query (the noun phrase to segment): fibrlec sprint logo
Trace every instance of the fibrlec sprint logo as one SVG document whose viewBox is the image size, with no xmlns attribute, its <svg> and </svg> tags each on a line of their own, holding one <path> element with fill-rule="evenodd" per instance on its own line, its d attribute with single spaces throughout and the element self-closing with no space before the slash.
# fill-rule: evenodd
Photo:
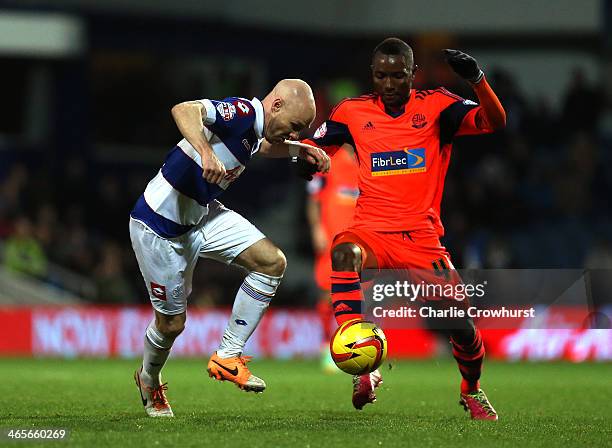
<svg viewBox="0 0 612 448">
<path fill-rule="evenodd" d="M 375 153 L 371 153 L 371 172 L 372 176 L 383 176 L 405 174 L 417 173 L 426 171 L 425 148 L 417 148 L 411 149 L 406 148 L 399 150 Z"/>
</svg>

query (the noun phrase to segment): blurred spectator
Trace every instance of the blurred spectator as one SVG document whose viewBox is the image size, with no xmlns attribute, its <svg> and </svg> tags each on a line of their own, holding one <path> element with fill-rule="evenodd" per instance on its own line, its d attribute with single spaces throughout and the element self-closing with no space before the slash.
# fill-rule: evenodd
<svg viewBox="0 0 612 448">
<path fill-rule="evenodd" d="M 612 270 L 612 245 L 608 239 L 599 238 L 595 243 L 587 255 L 585 261 L 585 267 L 589 269 L 603 269 Z"/>
<path fill-rule="evenodd" d="M 511 250 L 508 241 L 502 237 L 498 236 L 490 240 L 486 248 L 486 254 L 485 263 L 483 267 L 489 269 L 503 269 L 514 268 L 513 263 Z"/>
<path fill-rule="evenodd" d="M 92 234 L 84 224 L 83 209 L 81 205 L 72 204 L 63 216 L 64 219 L 62 227 L 63 231 L 60 237 L 61 243 L 57 245 L 54 255 L 57 262 L 70 269 L 82 275 L 91 275 L 94 267 L 95 246 L 95 242 Z"/>
<path fill-rule="evenodd" d="M 593 131 L 598 126 L 603 104 L 602 100 L 603 96 L 602 90 L 592 85 L 587 81 L 585 72 L 582 68 L 576 67 L 573 72 L 570 86 L 568 91 L 565 96 L 562 114 L 562 120 L 566 129 Z"/>
<path fill-rule="evenodd" d="M 87 175 L 87 167 L 85 162 L 82 158 L 76 157 L 72 157 L 62 164 L 63 169 L 62 175 L 59 177 L 57 187 L 58 190 L 57 195 L 60 212 L 64 213 L 68 207 L 78 204 L 82 207 L 86 206 L 93 202 L 89 190 L 89 179 Z"/>
<path fill-rule="evenodd" d="M 26 216 L 19 216 L 15 223 L 15 232 L 6 241 L 4 249 L 4 264 L 7 269 L 41 278 L 46 277 L 47 267 L 47 259 L 41 245 L 34 236 L 32 223 Z"/>
<path fill-rule="evenodd" d="M 15 164 L 10 169 L 6 177 L 0 186 L 0 217 L 4 216 L 5 217 L 16 214 L 19 211 L 21 211 L 25 203 L 24 192 L 29 175 L 26 166 L 22 164 Z"/>
<path fill-rule="evenodd" d="M 59 230 L 58 214 L 56 208 L 51 204 L 42 204 L 38 209 L 34 229 L 35 236 L 40 243 L 47 254 L 53 253 L 55 248 L 54 246 L 58 241 L 58 228 Z"/>
<path fill-rule="evenodd" d="M 491 82 L 495 89 L 495 91 L 503 105 L 507 115 L 506 133 L 518 133 L 525 128 L 525 119 L 528 113 L 528 105 L 524 96 L 516 84 L 515 80 L 510 73 L 503 70 L 497 69 L 492 71 L 490 78 Z"/>
<path fill-rule="evenodd" d="M 100 260 L 95 269 L 94 276 L 97 289 L 97 300 L 101 303 L 124 304 L 134 303 L 136 296 L 132 287 L 123 270 L 123 263 L 121 249 L 117 243 L 111 242 L 106 242 L 103 246 Z"/>
<path fill-rule="evenodd" d="M 116 223 L 126 223 L 132 204 L 125 206 L 125 199 L 119 178 L 115 175 L 107 174 L 100 177 L 96 185 L 97 188 L 95 206 L 98 211 L 104 213 L 104 219 L 92 223 L 101 233 L 114 239 L 118 239 L 125 235 L 126 230 L 126 226 L 120 226 Z"/>
</svg>

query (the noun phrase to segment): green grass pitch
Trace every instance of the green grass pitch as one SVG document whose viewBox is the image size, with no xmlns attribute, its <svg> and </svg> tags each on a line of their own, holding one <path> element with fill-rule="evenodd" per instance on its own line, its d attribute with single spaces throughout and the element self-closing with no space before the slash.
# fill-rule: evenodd
<svg viewBox="0 0 612 448">
<path fill-rule="evenodd" d="M 169 382 L 169 398 L 176 415 L 174 419 L 150 419 L 145 416 L 132 375 L 139 361 L 107 360 L 0 359 L 2 378 L 2 406 L 0 424 L 1 428 L 38 428 L 61 427 L 71 429 L 68 442 L 14 443 L 0 442 L 7 446 L 31 446 L 196 447 L 371 447 L 484 446 L 507 447 L 554 446 L 612 446 L 612 364 L 522 363 L 486 362 L 483 386 L 500 415 L 500 422 L 472 422 L 458 404 L 458 372 L 452 360 L 396 363 L 392 369 L 383 368 L 384 380 L 377 403 L 357 412 L 350 405 L 351 380 L 347 374 L 325 375 L 315 361 L 253 361 L 252 370 L 267 381 L 268 391 L 259 395 L 244 393 L 229 383 L 214 382 L 205 375 L 203 361 L 171 359 L 164 371 L 164 379 Z"/>
</svg>

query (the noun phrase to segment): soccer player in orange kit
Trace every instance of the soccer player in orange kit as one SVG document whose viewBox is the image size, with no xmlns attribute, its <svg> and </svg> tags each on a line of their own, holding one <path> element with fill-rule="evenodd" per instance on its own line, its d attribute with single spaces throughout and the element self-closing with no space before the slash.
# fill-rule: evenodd
<svg viewBox="0 0 612 448">
<path fill-rule="evenodd" d="M 363 316 L 364 300 L 360 282 L 361 269 L 404 269 L 441 270 L 454 269 L 447 251 L 440 241 L 444 231 L 440 218 L 440 205 L 454 137 L 488 133 L 505 127 L 506 116 L 503 108 L 474 58 L 458 50 L 443 50 L 446 61 L 457 74 L 470 83 L 481 104 L 461 98 L 442 88 L 430 90 L 416 90 L 412 88 L 416 68 L 411 47 L 399 38 L 387 38 L 374 49 L 371 64 L 374 93 L 342 101 L 333 110 L 328 120 L 305 143 L 322 148 L 331 155 L 344 145 L 351 145 L 355 150 L 359 164 L 359 196 L 352 225 L 334 239 L 332 253 L 332 302 L 338 324 Z M 498 416 L 480 387 L 479 381 L 485 352 L 480 333 L 470 318 L 455 323 L 449 333 L 452 350 L 461 374 L 460 402 L 474 420 L 497 420 Z M 353 406 L 358 409 L 376 400 L 375 389 L 382 381 L 379 370 L 353 378 Z"/>
</svg>

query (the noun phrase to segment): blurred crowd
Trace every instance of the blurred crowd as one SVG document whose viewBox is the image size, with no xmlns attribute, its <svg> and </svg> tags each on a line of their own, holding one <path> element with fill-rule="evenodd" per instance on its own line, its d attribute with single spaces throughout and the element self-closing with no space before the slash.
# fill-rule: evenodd
<svg viewBox="0 0 612 448">
<path fill-rule="evenodd" d="M 72 287 L 63 283 L 62 270 L 74 273 L 81 282 L 88 283 L 89 287 L 72 286 L 76 293 L 84 294 L 89 299 L 113 303 L 132 303 L 136 296 L 131 274 L 135 267 L 128 239 L 126 244 L 127 224 L 132 198 L 138 197 L 139 191 L 127 191 L 121 177 L 111 174 L 93 176 L 94 167 L 89 167 L 83 159 L 75 158 L 67 161 L 65 168 L 58 177 L 45 166 L 31 166 L 21 163 L 14 163 L 8 170 L 0 187 L 0 239 L 3 244 L 4 266 L 10 270 L 34 276 L 59 287 Z"/>
<path fill-rule="evenodd" d="M 543 99 L 524 96 L 510 74 L 500 70 L 492 70 L 487 77 L 507 110 L 508 124 L 506 131 L 489 136 L 458 138 L 447 178 L 442 212 L 446 230 L 444 241 L 458 267 L 508 268 L 549 267 L 579 268 L 583 267 L 612 268 L 612 214 L 608 203 L 612 189 L 612 176 L 606 175 L 612 167 L 612 130 L 607 127 L 612 111 L 612 105 L 605 102 L 601 87 L 588 81 L 577 67 L 559 107 L 553 107 Z M 9 270 L 34 276 L 46 282 L 60 286 L 62 281 L 52 268 L 67 269 L 91 284 L 84 298 L 105 303 L 143 303 L 147 300 L 142 280 L 131 249 L 127 227 L 130 210 L 149 179 L 159 167 L 129 170 L 103 169 L 84 156 L 73 155 L 54 167 L 28 160 L 15 160 L 1 168 L 0 185 L 0 236 L 3 264 Z M 345 81 L 319 85 L 320 122 L 340 95 L 358 89 Z M 419 74 L 417 82 L 419 88 L 436 87 L 441 84 L 466 97 L 473 98 L 473 94 L 466 84 L 425 71 Z M 222 285 L 224 276 L 218 275 L 220 285 L 209 285 L 206 301 L 223 301 Z M 302 240 L 309 241 L 308 229 L 303 229 Z M 301 256 L 310 257 L 312 252 L 306 249 Z M 220 265 L 217 272 L 228 272 Z"/>
<path fill-rule="evenodd" d="M 612 164 L 612 129 L 606 128 L 612 112 L 612 105 L 606 102 L 603 87 L 588 82 L 581 69 L 575 68 L 559 108 L 555 109 L 542 98 L 531 98 L 524 95 L 507 72 L 493 70 L 489 77 L 507 112 L 508 120 L 506 131 L 489 136 L 463 138 L 457 140 L 447 180 L 443 205 L 443 217 L 446 227 L 446 243 L 461 267 L 508 268 L 611 268 L 612 215 L 609 200 L 612 189 L 612 179 L 608 174 Z"/>
</svg>

